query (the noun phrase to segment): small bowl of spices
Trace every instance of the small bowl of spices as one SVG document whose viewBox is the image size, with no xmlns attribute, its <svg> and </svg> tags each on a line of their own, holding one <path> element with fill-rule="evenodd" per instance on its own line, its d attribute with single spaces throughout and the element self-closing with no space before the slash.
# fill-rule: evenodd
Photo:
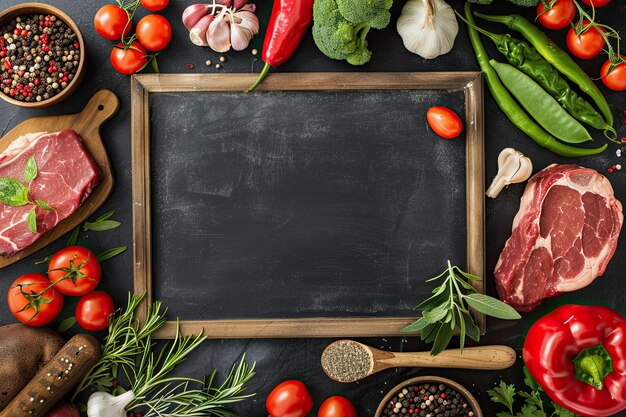
<svg viewBox="0 0 626 417">
<path fill-rule="evenodd" d="M 421 376 L 406 381 L 393 388 L 384 398 L 377 409 L 375 417 L 484 417 L 478 403 L 471 393 L 461 385 L 449 379 L 433 376 Z"/>
<path fill-rule="evenodd" d="M 34 108 L 46 107 L 61 102 L 71 95 L 84 76 L 85 51 L 84 41 L 76 23 L 64 12 L 50 5 L 30 2 L 21 4 L 7 9 L 0 13 L 0 97 L 6 101 L 21 107 Z"/>
</svg>

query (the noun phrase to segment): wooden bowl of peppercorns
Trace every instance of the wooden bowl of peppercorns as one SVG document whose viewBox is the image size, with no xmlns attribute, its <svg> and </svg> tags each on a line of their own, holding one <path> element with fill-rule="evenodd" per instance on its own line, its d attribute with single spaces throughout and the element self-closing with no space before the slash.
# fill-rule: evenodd
<svg viewBox="0 0 626 417">
<path fill-rule="evenodd" d="M 449 379 L 435 376 L 421 376 L 406 381 L 393 388 L 382 400 L 374 417 L 484 417 L 478 403 L 471 393 L 461 385 Z"/>
<path fill-rule="evenodd" d="M 51 106 L 68 98 L 76 89 L 84 76 L 85 66 L 85 44 L 81 33 L 75 22 L 64 12 L 52 6 L 42 3 L 26 2 L 0 12 L 0 98 L 15 105 L 28 108 L 41 108 Z"/>
</svg>

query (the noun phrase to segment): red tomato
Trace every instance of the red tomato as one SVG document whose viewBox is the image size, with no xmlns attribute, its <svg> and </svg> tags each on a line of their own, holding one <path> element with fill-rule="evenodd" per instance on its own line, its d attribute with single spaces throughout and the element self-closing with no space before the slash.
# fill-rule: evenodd
<svg viewBox="0 0 626 417">
<path fill-rule="evenodd" d="M 600 7 L 604 6 L 610 3 L 612 1 L 610 0 L 583 0 L 584 3 L 589 6 Z"/>
<path fill-rule="evenodd" d="M 55 288 L 63 294 L 73 296 L 80 296 L 85 295 L 95 289 L 100 281 L 101 277 L 101 268 L 98 260 L 95 254 L 85 247 L 77 246 L 73 246 L 62 249 L 54 254 L 50 261 L 48 268 L 48 276 L 51 282 L 56 282 Z"/>
<path fill-rule="evenodd" d="M 459 136 L 463 128 L 463 124 L 458 115 L 451 110 L 443 106 L 434 106 L 429 109 L 426 116 L 428 123 L 435 133 L 444 138 L 451 139 Z"/>
<path fill-rule="evenodd" d="M 313 401 L 309 392 L 305 385 L 301 381 L 295 380 L 287 380 L 276 386 L 269 395 L 266 401 L 266 407 L 271 417 L 305 417 L 311 410 L 313 406 Z"/>
<path fill-rule="evenodd" d="M 151 51 L 159 51 L 165 48 L 170 43 L 172 35 L 171 27 L 167 19 L 160 15 L 154 14 L 146 16 L 139 21 L 136 28 L 137 38 L 142 45 L 147 49 Z"/>
<path fill-rule="evenodd" d="M 569 29 L 566 40 L 568 48 L 572 54 L 581 59 L 589 59 L 595 57 L 604 47 L 606 43 L 602 35 L 599 31 L 597 27 L 591 27 L 581 34 L 577 35 L 575 30 L 573 27 Z M 583 27 L 589 24 L 589 20 L 584 20 Z M 605 31 L 601 27 L 600 30 Z"/>
<path fill-rule="evenodd" d="M 30 326 L 41 326 L 49 323 L 57 317 L 61 311 L 63 306 L 63 295 L 53 288 L 47 291 L 39 298 L 36 296 L 50 286 L 50 282 L 44 274 L 38 273 L 30 273 L 18 277 L 12 284 L 8 293 L 8 306 L 13 315 L 21 322 Z"/>
<path fill-rule="evenodd" d="M 128 49 L 124 49 L 123 43 L 119 43 L 111 50 L 110 58 L 112 65 L 116 71 L 126 75 L 131 75 L 136 73 L 146 65 L 147 61 L 147 53 L 143 46 L 138 42 L 134 41 Z"/>
<path fill-rule="evenodd" d="M 565 28 L 574 20 L 577 10 L 576 6 L 572 0 L 556 0 L 551 9 L 545 9 L 544 4 L 540 2 L 537 8 L 537 16 L 540 23 L 546 28 L 554 30 Z"/>
<path fill-rule="evenodd" d="M 320 407 L 318 412 L 317 417 L 358 417 L 357 411 L 353 405 L 349 400 L 344 397 L 340 396 L 333 396 L 324 401 Z"/>
<path fill-rule="evenodd" d="M 610 60 L 607 60 L 603 65 L 601 69 L 601 78 L 603 82 L 609 89 L 617 91 L 626 91 L 626 63 L 623 62 L 615 67 L 609 72 L 611 64 Z M 626 58 L 626 56 L 622 55 L 622 58 Z"/>
<path fill-rule="evenodd" d="M 132 25 L 132 21 L 126 11 L 117 5 L 108 4 L 99 9 L 94 18 L 94 25 L 97 32 L 103 37 L 110 40 L 119 40 L 130 32 Z"/>
<path fill-rule="evenodd" d="M 141 0 L 141 3 L 147 10 L 155 12 L 155 11 L 159 11 L 163 9 L 169 4 L 169 0 Z"/>
<path fill-rule="evenodd" d="M 115 310 L 113 301 L 110 295 L 102 291 L 94 291 L 82 297 L 79 301 L 76 308 L 76 319 L 79 325 L 86 330 L 91 331 L 99 331 L 107 328 L 109 324 L 109 317 Z"/>
</svg>

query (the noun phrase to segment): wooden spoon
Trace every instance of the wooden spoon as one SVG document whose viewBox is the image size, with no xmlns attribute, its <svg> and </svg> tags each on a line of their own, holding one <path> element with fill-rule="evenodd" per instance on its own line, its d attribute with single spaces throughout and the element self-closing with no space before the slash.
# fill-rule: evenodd
<svg viewBox="0 0 626 417">
<path fill-rule="evenodd" d="M 352 340 L 338 340 L 328 345 L 322 354 L 321 362 L 324 372 L 332 379 L 338 382 L 348 383 L 357 381 L 385 369 L 399 367 L 428 367 L 488 370 L 498 370 L 505 369 L 513 365 L 516 360 L 516 352 L 510 347 L 499 345 L 458 349 L 445 350 L 435 357 L 428 352 L 392 352 L 379 350 Z"/>
</svg>

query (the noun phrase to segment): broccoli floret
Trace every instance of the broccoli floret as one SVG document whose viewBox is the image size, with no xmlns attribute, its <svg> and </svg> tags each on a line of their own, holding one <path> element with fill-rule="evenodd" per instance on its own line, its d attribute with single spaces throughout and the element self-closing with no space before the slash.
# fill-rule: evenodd
<svg viewBox="0 0 626 417">
<path fill-rule="evenodd" d="M 381 29 L 387 26 L 390 21 L 389 9 L 392 4 L 392 0 L 315 0 L 313 12 L 314 19 L 313 32 L 314 41 L 322 53 L 331 58 L 341 60 L 346 60 L 353 65 L 363 65 L 371 60 L 371 52 L 367 47 L 366 35 L 371 28 Z M 346 15 L 342 14 L 345 8 Z"/>
</svg>

